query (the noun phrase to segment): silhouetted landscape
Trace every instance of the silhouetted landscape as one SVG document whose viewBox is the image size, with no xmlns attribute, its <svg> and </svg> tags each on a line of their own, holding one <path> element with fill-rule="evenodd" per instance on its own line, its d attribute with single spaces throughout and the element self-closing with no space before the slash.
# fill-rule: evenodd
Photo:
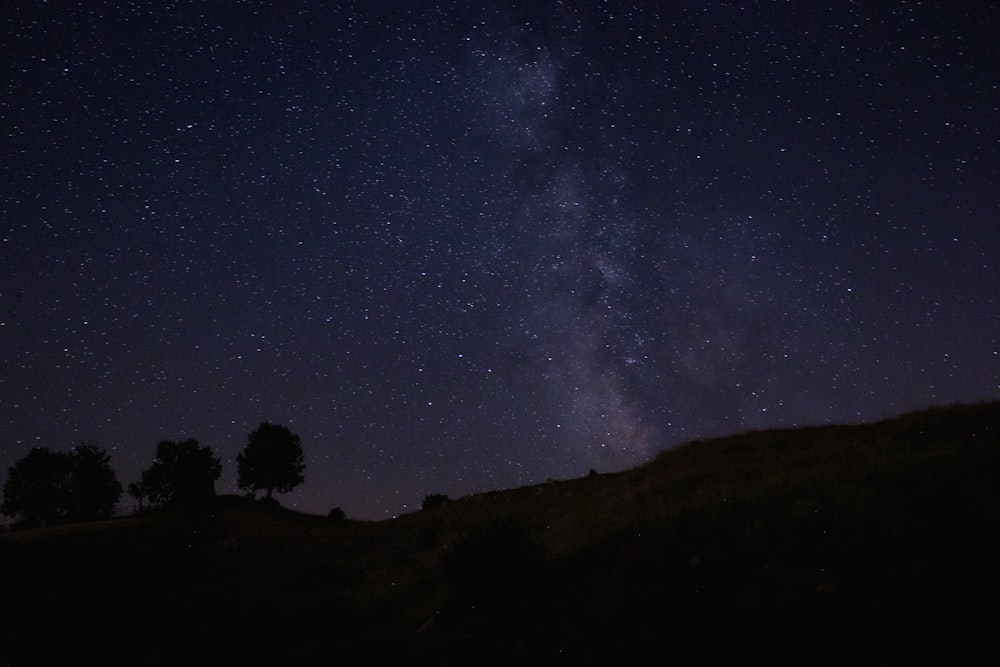
<svg viewBox="0 0 1000 667">
<path fill-rule="evenodd" d="M 932 408 L 874 424 L 761 431 L 687 444 L 635 469 L 451 499 L 435 493 L 419 512 L 384 521 L 355 521 L 334 510 L 329 517 L 302 514 L 244 497 L 219 496 L 203 509 L 156 509 L 113 520 L 7 532 L 0 537 L 5 577 L 0 665 L 93 664 L 334 664 L 365 659 L 440 664 L 602 663 L 646 656 L 801 658 L 807 664 L 841 653 L 903 657 L 946 646 L 954 654 L 988 645 L 993 631 L 1000 556 L 1000 487 L 1000 402 Z"/>
</svg>

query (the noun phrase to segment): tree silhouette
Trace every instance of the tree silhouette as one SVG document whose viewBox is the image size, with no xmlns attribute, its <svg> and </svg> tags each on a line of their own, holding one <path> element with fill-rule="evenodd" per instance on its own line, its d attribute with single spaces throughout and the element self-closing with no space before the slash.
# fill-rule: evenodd
<svg viewBox="0 0 1000 667">
<path fill-rule="evenodd" d="M 111 518 L 114 514 L 114 509 L 122 493 L 122 487 L 110 465 L 110 457 L 94 444 L 86 444 L 75 448 L 71 456 L 72 463 L 70 474 L 72 496 L 74 504 L 71 520 L 87 520 L 101 518 Z"/>
<path fill-rule="evenodd" d="M 130 483 L 127 488 L 127 493 L 137 501 L 139 509 L 142 509 L 144 500 L 149 499 L 149 493 L 141 480 Z"/>
<path fill-rule="evenodd" d="M 222 468 L 220 461 L 207 446 L 202 447 L 196 439 L 188 439 L 180 442 L 162 440 L 156 447 L 156 457 L 151 467 L 142 473 L 141 479 L 134 490 L 130 485 L 130 492 L 135 491 L 142 493 L 153 502 L 169 506 L 199 506 L 215 496 L 215 481 L 221 476 Z"/>
<path fill-rule="evenodd" d="M 19 517 L 22 521 L 31 523 L 52 524 L 110 518 L 123 490 L 111 466 L 109 456 L 94 444 L 87 444 L 75 448 L 70 452 L 53 452 L 46 448 L 35 448 L 11 467 L 3 491 L 4 499 L 0 507 L 4 514 Z"/>
<path fill-rule="evenodd" d="M 65 520 L 68 510 L 69 467 L 67 458 L 64 454 L 52 452 L 46 447 L 35 448 L 9 468 L 7 481 L 3 488 L 4 498 L 1 508 L 7 516 L 18 516 L 24 521 L 46 524 L 58 523 Z"/>
<path fill-rule="evenodd" d="M 251 491 L 254 496 L 259 489 L 266 489 L 266 497 L 270 499 L 274 490 L 285 493 L 304 481 L 303 471 L 305 466 L 299 436 L 291 432 L 284 426 L 263 421 L 255 430 L 248 434 L 248 444 L 237 456 L 239 488 Z"/>
</svg>

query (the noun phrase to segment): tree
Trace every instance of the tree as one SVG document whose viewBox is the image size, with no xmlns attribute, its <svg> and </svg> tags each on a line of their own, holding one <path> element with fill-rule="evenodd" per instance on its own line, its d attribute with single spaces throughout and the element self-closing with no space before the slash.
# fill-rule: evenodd
<svg viewBox="0 0 1000 667">
<path fill-rule="evenodd" d="M 25 521 L 46 524 L 58 523 L 64 520 L 68 514 L 69 486 L 69 475 L 68 460 L 64 454 L 52 452 L 47 448 L 39 447 L 33 449 L 24 457 L 9 468 L 7 481 L 3 487 L 4 499 L 1 508 L 5 515 L 19 517 Z"/>
<path fill-rule="evenodd" d="M 202 447 L 196 439 L 189 439 L 179 442 L 163 440 L 157 445 L 155 458 L 151 467 L 143 472 L 140 481 L 129 490 L 141 493 L 153 502 L 169 506 L 195 506 L 203 504 L 215 496 L 215 481 L 221 476 L 222 464 L 209 447 Z"/>
<path fill-rule="evenodd" d="M 72 519 L 77 520 L 88 520 L 100 518 L 111 518 L 114 514 L 114 509 L 122 494 L 122 486 L 110 465 L 110 457 L 94 444 L 86 444 L 73 449 L 70 482 L 75 506 Z"/>
<path fill-rule="evenodd" d="M 266 489 L 266 497 L 270 499 L 274 490 L 285 493 L 304 481 L 304 466 L 303 453 L 299 437 L 281 425 L 264 422 L 248 435 L 248 444 L 237 456 L 239 489 L 249 490 L 255 497 L 257 490 Z"/>
<path fill-rule="evenodd" d="M 144 500 L 149 499 L 149 493 L 141 480 L 130 483 L 127 488 L 127 493 L 137 501 L 139 509 L 142 509 Z"/>
<path fill-rule="evenodd" d="M 94 444 L 87 444 L 75 448 L 70 452 L 55 452 L 43 447 L 33 449 L 11 467 L 3 491 L 4 499 L 0 507 L 4 514 L 20 517 L 22 521 L 53 524 L 110 518 L 123 490 L 111 466 L 109 456 Z"/>
</svg>

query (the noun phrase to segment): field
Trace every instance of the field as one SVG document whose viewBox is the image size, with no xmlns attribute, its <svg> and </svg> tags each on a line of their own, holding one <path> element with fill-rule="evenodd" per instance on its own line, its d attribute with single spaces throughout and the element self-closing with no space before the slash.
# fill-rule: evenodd
<svg viewBox="0 0 1000 667">
<path fill-rule="evenodd" d="M 198 514 L 160 510 L 104 522 L 0 534 L 0 561 L 4 572 L 0 665 L 78 664 L 82 660 L 114 665 L 237 664 L 331 664 L 372 660 L 429 664 L 598 664 L 655 655 L 659 661 L 763 658 L 780 662 L 820 662 L 838 656 L 908 658 L 946 650 L 951 660 L 991 645 L 1000 580 L 1000 402 L 928 409 L 881 423 L 756 432 L 684 445 L 636 469 L 458 498 L 431 509 L 380 522 L 336 521 L 224 496 Z"/>
</svg>

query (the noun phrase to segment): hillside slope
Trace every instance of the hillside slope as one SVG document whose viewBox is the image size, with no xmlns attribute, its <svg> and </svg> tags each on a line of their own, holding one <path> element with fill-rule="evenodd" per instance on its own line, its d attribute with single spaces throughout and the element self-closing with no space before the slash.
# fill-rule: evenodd
<svg viewBox="0 0 1000 667">
<path fill-rule="evenodd" d="M 225 497 L 200 515 L 160 511 L 115 521 L 13 533 L 0 536 L 0 552 L 5 574 L 0 665 L 66 664 L 87 656 L 109 664 L 163 665 L 190 662 L 309 664 L 347 659 L 404 659 L 445 664 L 595 663 L 650 654 L 730 657 L 765 650 L 771 657 L 824 646 L 825 653 L 860 649 L 923 653 L 931 644 L 959 649 L 978 645 L 991 636 L 994 620 L 988 606 L 1000 591 L 996 572 L 1000 549 L 1000 402 L 926 410 L 877 424 L 766 431 L 688 444 L 634 470 L 470 496 L 424 511 L 381 522 L 334 521 L 279 509 L 267 511 L 244 499 Z"/>
</svg>

